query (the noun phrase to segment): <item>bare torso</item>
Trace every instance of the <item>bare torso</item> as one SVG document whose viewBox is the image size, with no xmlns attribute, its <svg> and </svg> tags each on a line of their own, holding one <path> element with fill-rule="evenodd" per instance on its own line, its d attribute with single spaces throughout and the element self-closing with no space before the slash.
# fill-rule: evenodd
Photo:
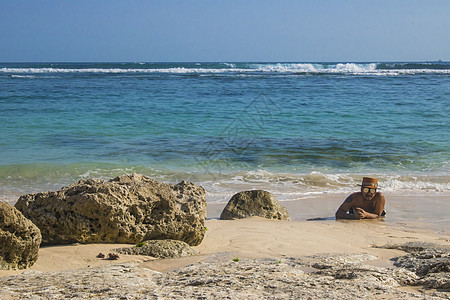
<svg viewBox="0 0 450 300">
<path fill-rule="evenodd" d="M 370 195 L 365 194 L 361 191 L 362 192 L 357 192 L 350 195 L 339 208 L 336 213 L 336 219 L 361 219 L 365 218 L 370 219 L 374 219 L 379 218 L 382 214 L 384 209 L 385 203 L 385 198 L 383 194 L 377 191 L 374 195 Z M 353 213 L 349 213 L 352 209 Z"/>
</svg>

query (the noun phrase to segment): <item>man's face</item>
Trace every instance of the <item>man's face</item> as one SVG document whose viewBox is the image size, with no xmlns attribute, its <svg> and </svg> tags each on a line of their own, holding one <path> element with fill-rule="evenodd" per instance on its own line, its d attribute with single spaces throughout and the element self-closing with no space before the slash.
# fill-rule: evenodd
<svg viewBox="0 0 450 300">
<path fill-rule="evenodd" d="M 375 196 L 376 190 L 376 189 L 366 187 L 362 186 L 361 188 L 361 192 L 363 196 L 364 199 L 368 201 L 373 200 L 371 199 Z"/>
</svg>

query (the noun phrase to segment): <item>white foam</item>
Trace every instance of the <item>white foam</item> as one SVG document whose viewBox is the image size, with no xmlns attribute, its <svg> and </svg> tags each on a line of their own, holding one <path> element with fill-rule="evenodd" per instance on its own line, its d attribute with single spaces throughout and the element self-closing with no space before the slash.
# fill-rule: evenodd
<svg viewBox="0 0 450 300">
<path fill-rule="evenodd" d="M 302 199 L 312 199 L 324 194 L 347 194 L 358 191 L 362 177 L 367 175 L 378 178 L 382 193 L 423 194 L 434 193 L 447 196 L 450 192 L 450 177 L 447 173 L 443 174 L 425 174 L 406 175 L 364 174 L 328 173 L 317 171 L 302 174 L 296 173 L 289 173 L 273 172 L 266 170 L 245 171 L 227 174 L 202 174 L 150 169 L 142 170 L 136 170 L 132 168 L 122 167 L 124 168 L 93 168 L 73 177 L 61 178 L 47 177 L 37 181 L 33 178 L 29 179 L 20 177 L 8 178 L 0 188 L 0 198 L 9 201 L 14 201 L 22 194 L 41 191 L 58 189 L 79 179 L 96 178 L 106 180 L 121 174 L 128 174 L 138 171 L 158 180 L 173 183 L 177 183 L 183 180 L 188 180 L 204 187 L 207 192 L 207 202 L 226 202 L 236 193 L 241 191 L 259 189 L 266 190 L 272 193 L 281 201 L 290 201 Z"/>
<path fill-rule="evenodd" d="M 360 182 L 363 175 L 357 174 L 338 174 L 334 173 L 328 174 L 322 172 L 316 171 L 307 174 L 275 173 L 264 170 L 257 170 L 253 171 L 241 172 L 235 174 L 230 174 L 230 176 L 217 181 L 210 181 L 198 182 L 208 191 L 210 196 L 209 201 L 227 201 L 224 199 L 237 192 L 246 190 L 257 189 L 261 189 L 269 191 L 276 195 L 279 200 L 293 200 L 311 197 L 326 194 L 346 194 L 358 191 Z M 381 191 L 384 193 L 389 192 L 430 193 L 449 193 L 450 189 L 449 176 L 444 175 L 440 176 L 434 175 L 409 176 L 393 175 L 371 174 L 379 179 Z"/>
<path fill-rule="evenodd" d="M 367 64 L 363 64 L 348 63 L 344 64 L 337 64 L 335 68 L 331 70 L 335 70 L 336 72 L 361 73 L 371 73 L 376 71 L 376 65 L 375 63 Z"/>
<path fill-rule="evenodd" d="M 265 64 L 255 65 L 257 71 L 265 72 L 269 72 L 292 73 L 320 73 L 318 72 L 325 70 L 322 68 L 320 68 L 320 65 L 315 65 L 307 63 L 308 64 L 283 64 L 279 63 L 277 64 Z"/>
<path fill-rule="evenodd" d="M 36 76 L 30 75 L 11 75 L 12 78 L 28 78 L 32 79 L 37 77 Z"/>
<path fill-rule="evenodd" d="M 236 68 L 236 65 L 231 63 L 220 63 L 228 67 L 232 68 Z"/>
</svg>

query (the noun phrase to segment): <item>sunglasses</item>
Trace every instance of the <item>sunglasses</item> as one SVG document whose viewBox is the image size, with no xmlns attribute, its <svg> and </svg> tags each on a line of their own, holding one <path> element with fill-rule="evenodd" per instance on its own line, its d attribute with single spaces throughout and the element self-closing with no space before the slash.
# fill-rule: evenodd
<svg viewBox="0 0 450 300">
<path fill-rule="evenodd" d="M 370 193 L 374 194 L 376 191 L 376 189 L 372 188 L 363 188 L 363 192 L 366 193 L 368 193 L 370 190 Z"/>
</svg>

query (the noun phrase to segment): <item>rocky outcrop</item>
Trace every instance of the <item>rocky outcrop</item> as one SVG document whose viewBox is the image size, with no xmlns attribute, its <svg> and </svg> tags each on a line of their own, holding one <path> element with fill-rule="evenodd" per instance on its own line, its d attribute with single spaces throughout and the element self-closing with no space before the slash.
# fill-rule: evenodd
<svg viewBox="0 0 450 300">
<path fill-rule="evenodd" d="M 414 283 L 428 288 L 432 288 L 442 290 L 449 292 L 450 290 L 450 247 L 432 243 L 416 242 L 412 242 L 402 245 L 397 245 L 383 246 L 387 248 L 399 249 L 407 252 L 409 254 L 395 258 L 395 266 L 407 269 L 416 273 L 421 278 Z"/>
<path fill-rule="evenodd" d="M 250 191 L 246 191 L 235 194 L 230 200 L 224 209 L 221 214 L 220 219 L 227 220 L 238 219 L 255 216 L 271 219 L 285 220 L 289 220 L 289 216 L 287 210 L 279 204 L 278 200 L 269 192 L 261 190 L 252 190 Z"/>
<path fill-rule="evenodd" d="M 20 197 L 15 207 L 40 228 L 44 244 L 93 243 L 137 243 L 144 240 L 159 239 L 171 239 L 184 241 L 190 245 L 197 245 L 201 243 L 205 233 L 206 207 L 205 192 L 203 188 L 192 183 L 184 181 L 175 185 L 162 183 L 138 174 L 119 176 L 107 182 L 94 179 L 82 180 L 58 191 L 25 195 Z"/>
<path fill-rule="evenodd" d="M 424 289 L 419 291 L 404 288 L 403 285 L 417 277 L 414 273 L 404 269 L 381 268 L 368 265 L 364 262 L 374 258 L 359 254 L 348 254 L 301 258 L 266 258 L 234 260 L 221 254 L 184 267 L 165 272 L 157 272 L 137 264 L 119 264 L 56 272 L 45 272 L 27 271 L 22 274 L 5 277 L 0 277 L 0 299 L 32 299 L 36 298 L 57 299 L 81 298 L 116 299 L 122 298 L 139 299 L 337 299 L 415 299 L 448 299 L 448 293 Z M 327 267 L 320 269 L 313 266 Z"/>
<path fill-rule="evenodd" d="M 122 254 L 135 255 L 144 255 L 162 259 L 167 258 L 177 258 L 189 256 L 198 255 L 198 252 L 190 247 L 187 243 L 177 240 L 148 240 L 140 243 L 132 247 L 127 247 L 123 248 L 115 249 L 115 251 Z"/>
<path fill-rule="evenodd" d="M 39 229 L 29 220 L 24 217 L 23 214 L 8 203 L 4 202 L 0 202 L 0 269 L 24 269 L 30 267 L 36 262 L 41 241 L 41 234 Z"/>
<path fill-rule="evenodd" d="M 323 276 L 330 276 L 336 279 L 343 279 L 359 281 L 364 281 L 368 283 L 382 283 L 389 286 L 396 287 L 404 286 L 414 284 L 419 277 L 415 273 L 405 269 L 400 268 L 396 269 L 375 267 L 364 263 L 368 261 L 378 259 L 374 256 L 365 254 L 326 254 L 322 255 L 309 256 L 315 262 L 310 265 L 317 270 L 315 274 Z"/>
</svg>

